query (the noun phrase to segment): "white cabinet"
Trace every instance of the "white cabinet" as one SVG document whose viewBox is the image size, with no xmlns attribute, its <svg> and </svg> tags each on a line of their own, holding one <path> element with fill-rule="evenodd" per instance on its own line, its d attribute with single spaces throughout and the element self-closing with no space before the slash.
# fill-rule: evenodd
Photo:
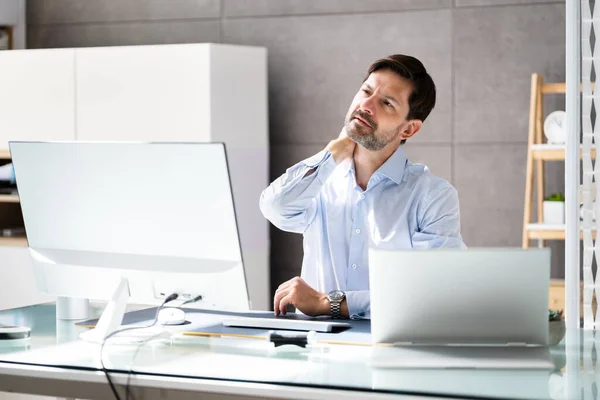
<svg viewBox="0 0 600 400">
<path fill-rule="evenodd" d="M 0 149 L 7 150 L 9 140 L 75 140 L 75 96 L 74 51 L 70 49 L 58 50 L 0 51 Z"/>
<path fill-rule="evenodd" d="M 154 141 L 161 142 L 224 142 L 226 146 L 243 256 L 253 309 L 269 309 L 271 304 L 270 292 L 268 223 L 261 214 L 258 205 L 260 193 L 268 184 L 268 154 L 267 53 L 265 48 L 214 44 L 169 45 L 11 51 L 0 55 L 0 89 L 0 150 L 6 149 L 8 140 Z"/>
<path fill-rule="evenodd" d="M 210 45 L 174 45 L 170 46 L 145 46 L 93 48 L 77 50 L 77 137 L 81 140 L 183 141 L 204 141 L 210 139 L 210 80 Z"/>
<path fill-rule="evenodd" d="M 0 258 L 1 262 L 0 273 L 2 285 L 2 294 L 0 297 L 0 310 L 19 307 L 47 302 L 55 300 L 55 296 L 42 293 L 38 290 L 35 284 L 35 277 L 31 261 L 28 250 L 24 247 L 0 246 Z"/>
<path fill-rule="evenodd" d="M 270 309 L 268 226 L 258 207 L 259 194 L 268 184 L 267 52 L 265 48 L 211 44 L 183 44 L 175 45 L 113 47 L 76 49 L 76 80 L 77 140 L 188 142 L 208 141 L 225 143 L 227 152 L 245 267 L 253 309 Z"/>
</svg>

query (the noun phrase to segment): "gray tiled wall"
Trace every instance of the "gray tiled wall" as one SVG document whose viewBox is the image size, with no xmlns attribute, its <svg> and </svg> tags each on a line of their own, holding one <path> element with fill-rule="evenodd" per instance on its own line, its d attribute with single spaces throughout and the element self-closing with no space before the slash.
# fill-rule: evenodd
<svg viewBox="0 0 600 400">
<path fill-rule="evenodd" d="M 36 48 L 198 42 L 215 42 L 266 46 L 269 52 L 271 178 L 275 178 L 292 164 L 317 152 L 339 133 L 344 115 L 368 65 L 376 58 L 393 53 L 405 53 L 418 56 L 429 69 L 438 87 L 438 104 L 421 132 L 406 145 L 411 160 L 426 163 L 433 172 L 454 184 L 460 193 L 463 234 L 469 246 L 521 246 L 530 73 L 539 72 L 548 81 L 564 81 L 564 1 L 520 0 L 172 0 L 107 0 L 91 2 L 76 0 L 28 0 L 28 47 Z M 302 254 L 302 237 L 272 229 L 272 287 L 299 273 Z M 546 169 L 548 191 L 559 191 L 564 189 L 563 166 L 555 163 Z M 553 277 L 563 277 L 564 243 L 551 243 L 554 252 Z M 546 100 L 546 113 L 564 107 L 564 98 L 557 97 Z"/>
</svg>

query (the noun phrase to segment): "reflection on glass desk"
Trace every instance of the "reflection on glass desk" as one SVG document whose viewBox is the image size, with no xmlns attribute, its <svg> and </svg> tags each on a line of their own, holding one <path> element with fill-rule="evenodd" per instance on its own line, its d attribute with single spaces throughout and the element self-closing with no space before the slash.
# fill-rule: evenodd
<svg viewBox="0 0 600 400">
<path fill-rule="evenodd" d="M 594 398 L 597 377 L 595 363 L 595 332 L 580 330 L 570 334 L 579 335 L 581 346 L 568 348 L 563 344 L 549 347 L 555 370 L 493 369 L 442 369 L 376 368 L 368 363 L 373 350 L 371 346 L 317 344 L 303 348 L 295 346 L 272 347 L 268 342 L 255 339 L 202 337 L 175 335 L 175 338 L 155 340 L 142 345 L 107 343 L 104 350 L 104 362 L 117 382 L 124 383 L 130 370 L 136 375 L 131 378 L 132 386 L 142 391 L 145 385 L 195 392 L 209 390 L 199 382 L 213 380 L 235 395 L 241 384 L 249 386 L 243 390 L 246 395 L 254 394 L 264 398 L 319 398 L 328 391 L 336 393 L 336 398 L 387 398 L 391 394 L 416 396 L 421 395 L 444 397 L 537 399 Z M 80 341 L 79 334 L 87 328 L 76 326 L 73 321 L 56 321 L 54 304 L 45 304 L 0 312 L 0 324 L 29 326 L 33 331 L 27 344 L 0 345 L 0 391 L 15 390 L 10 386 L 15 374 L 25 375 L 35 368 L 43 368 L 48 377 L 63 374 L 62 380 L 78 379 L 108 386 L 100 370 L 100 345 Z M 576 373 L 570 377 L 577 383 L 579 394 L 570 396 L 567 392 L 567 358 L 577 364 Z M 98 316 L 102 309 L 100 306 L 91 310 L 91 316 Z M 70 393 L 68 397 L 84 397 L 83 393 Z"/>
</svg>

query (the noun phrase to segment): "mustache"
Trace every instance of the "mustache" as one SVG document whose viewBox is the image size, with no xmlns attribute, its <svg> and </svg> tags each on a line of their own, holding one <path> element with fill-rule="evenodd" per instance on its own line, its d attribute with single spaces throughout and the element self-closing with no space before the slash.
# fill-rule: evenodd
<svg viewBox="0 0 600 400">
<path fill-rule="evenodd" d="M 352 114 L 351 120 L 357 116 L 364 120 L 366 122 L 374 129 L 376 128 L 376 125 L 369 115 L 360 111 L 359 109 Z"/>
</svg>

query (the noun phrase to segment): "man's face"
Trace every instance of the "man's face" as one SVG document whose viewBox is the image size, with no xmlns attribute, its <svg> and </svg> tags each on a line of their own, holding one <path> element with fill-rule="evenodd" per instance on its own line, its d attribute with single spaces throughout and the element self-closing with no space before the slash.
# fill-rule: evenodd
<svg viewBox="0 0 600 400">
<path fill-rule="evenodd" d="M 409 123 L 406 119 L 409 109 L 408 99 L 412 91 L 412 83 L 389 70 L 379 70 L 372 73 L 363 84 L 353 100 L 345 119 L 345 125 L 348 136 L 358 144 L 372 151 L 379 151 L 392 142 L 396 146 L 403 139 Z"/>
</svg>

